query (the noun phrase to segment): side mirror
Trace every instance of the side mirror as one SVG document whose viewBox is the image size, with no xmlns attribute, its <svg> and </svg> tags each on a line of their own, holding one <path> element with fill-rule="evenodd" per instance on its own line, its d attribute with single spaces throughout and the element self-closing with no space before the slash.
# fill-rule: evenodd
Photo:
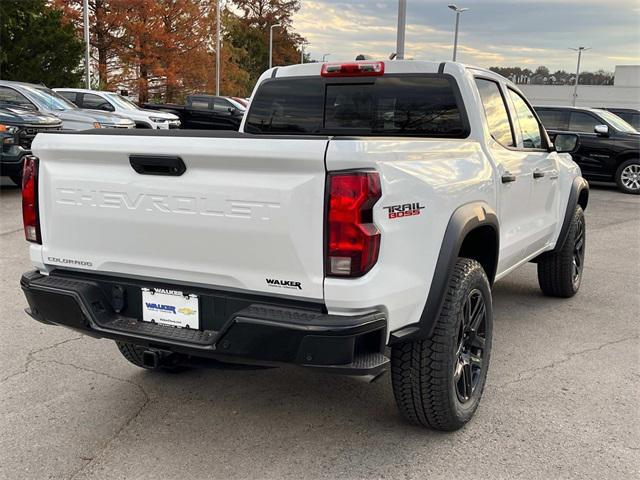
<svg viewBox="0 0 640 480">
<path fill-rule="evenodd" d="M 556 152 L 561 153 L 571 153 L 578 149 L 579 143 L 579 136 L 575 134 L 557 134 L 554 141 L 555 148 Z"/>
<path fill-rule="evenodd" d="M 609 128 L 607 125 L 601 124 L 603 125 L 597 125 L 594 127 L 594 131 L 597 135 L 602 136 L 608 137 L 609 135 Z"/>
</svg>

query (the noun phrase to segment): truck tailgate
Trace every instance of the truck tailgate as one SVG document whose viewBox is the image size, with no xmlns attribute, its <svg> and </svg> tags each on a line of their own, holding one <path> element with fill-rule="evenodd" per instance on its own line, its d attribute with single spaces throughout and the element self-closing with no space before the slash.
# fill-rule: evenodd
<svg viewBox="0 0 640 480">
<path fill-rule="evenodd" d="M 323 298 L 323 231 L 325 172 L 324 161 L 327 139 L 252 138 L 248 136 L 209 137 L 63 134 L 59 135 L 38 135 L 33 147 L 34 154 L 39 158 L 39 204 L 42 233 L 42 262 L 49 267 L 98 271 L 102 273 L 144 277 L 166 281 L 187 282 L 225 288 L 317 299 Z M 180 157 L 187 169 L 181 176 L 164 176 L 136 173 L 130 162 L 130 155 L 146 157 Z"/>
</svg>

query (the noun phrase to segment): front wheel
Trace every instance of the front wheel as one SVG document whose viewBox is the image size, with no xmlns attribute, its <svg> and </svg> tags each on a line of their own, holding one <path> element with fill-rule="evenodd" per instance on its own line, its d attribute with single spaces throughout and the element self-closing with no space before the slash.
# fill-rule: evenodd
<svg viewBox="0 0 640 480">
<path fill-rule="evenodd" d="M 451 275 L 445 297 L 444 303 L 432 336 L 425 340 L 401 343 L 392 347 L 391 361 L 393 390 L 398 407 L 403 416 L 413 423 L 437 430 L 453 431 L 461 428 L 472 418 L 479 404 L 485 384 L 490 358 L 492 334 L 492 301 L 489 281 L 482 267 L 477 261 L 465 258 L 459 258 Z"/>
<path fill-rule="evenodd" d="M 616 173 L 616 182 L 620 190 L 625 193 L 640 195 L 640 159 L 631 159 L 622 163 L 619 167 Z"/>
<path fill-rule="evenodd" d="M 544 254 L 537 262 L 537 267 L 539 286 L 545 295 L 564 298 L 573 297 L 579 290 L 582 280 L 586 248 L 586 224 L 583 209 L 578 205 L 574 212 L 566 238 L 560 250 Z"/>
</svg>

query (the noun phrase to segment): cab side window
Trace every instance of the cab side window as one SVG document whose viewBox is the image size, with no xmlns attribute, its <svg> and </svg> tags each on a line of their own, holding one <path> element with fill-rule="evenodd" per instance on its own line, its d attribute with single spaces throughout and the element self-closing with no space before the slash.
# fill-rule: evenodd
<svg viewBox="0 0 640 480">
<path fill-rule="evenodd" d="M 518 122 L 522 138 L 522 143 L 519 147 L 527 149 L 540 149 L 544 148 L 541 127 L 532 110 L 521 96 L 510 88 L 508 91 L 514 107 Z"/>
<path fill-rule="evenodd" d="M 489 130 L 493 138 L 503 146 L 515 147 L 515 142 L 507 108 L 497 83 L 486 79 L 477 78 L 475 81 L 482 101 Z"/>
<path fill-rule="evenodd" d="M 113 108 L 108 101 L 97 95 L 84 93 L 82 102 L 83 108 L 90 109 L 94 109 L 108 111 L 113 111 Z"/>
<path fill-rule="evenodd" d="M 595 126 L 598 125 L 603 124 L 603 122 L 590 115 L 586 113 L 573 111 L 575 112 L 570 112 L 569 131 L 573 132 L 588 133 L 594 133 Z"/>
<path fill-rule="evenodd" d="M 78 106 L 77 94 L 76 92 L 64 91 L 57 92 L 57 93 L 76 105 Z"/>
<path fill-rule="evenodd" d="M 17 106 L 21 106 L 34 107 L 32 103 L 28 99 L 18 92 L 8 87 L 0 87 L 0 102 Z"/>
<path fill-rule="evenodd" d="M 555 130 L 566 131 L 568 127 L 567 122 L 567 117 L 566 112 L 559 110 L 549 110 L 545 109 L 543 110 L 536 110 L 538 115 L 544 126 L 548 130 Z"/>
</svg>

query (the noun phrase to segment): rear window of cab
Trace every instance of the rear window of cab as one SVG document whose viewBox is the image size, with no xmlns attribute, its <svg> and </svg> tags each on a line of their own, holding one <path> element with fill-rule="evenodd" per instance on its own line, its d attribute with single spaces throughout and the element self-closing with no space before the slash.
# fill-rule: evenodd
<svg viewBox="0 0 640 480">
<path fill-rule="evenodd" d="M 327 79 L 320 77 L 307 77 L 272 79 L 265 81 L 259 88 L 252 102 L 245 124 L 245 132 L 256 134 L 317 135 L 402 136 L 464 138 L 469 134 L 468 123 L 457 85 L 452 77 L 445 75 L 409 75 L 405 74 L 363 78 L 345 78 Z"/>
</svg>

